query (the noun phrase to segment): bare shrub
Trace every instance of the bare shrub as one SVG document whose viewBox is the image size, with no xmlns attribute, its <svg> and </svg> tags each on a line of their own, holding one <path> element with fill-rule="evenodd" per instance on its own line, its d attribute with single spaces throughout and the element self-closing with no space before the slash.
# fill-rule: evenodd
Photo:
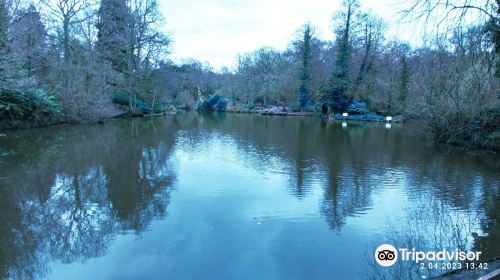
<svg viewBox="0 0 500 280">
<path fill-rule="evenodd" d="M 95 65 L 99 62 L 90 61 L 87 63 L 76 65 L 72 65 L 69 71 L 68 91 L 62 94 L 62 104 L 67 116 L 77 121 L 88 120 L 93 121 L 114 116 L 123 113 L 115 107 L 112 103 L 110 92 L 110 87 L 107 81 L 112 79 L 113 72 L 108 64 Z"/>
</svg>

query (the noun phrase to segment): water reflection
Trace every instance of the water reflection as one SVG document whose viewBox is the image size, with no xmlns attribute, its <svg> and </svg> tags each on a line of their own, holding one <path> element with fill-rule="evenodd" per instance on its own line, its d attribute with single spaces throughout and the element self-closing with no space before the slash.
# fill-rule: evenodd
<svg viewBox="0 0 500 280">
<path fill-rule="evenodd" d="M 13 132 L 0 143 L 0 278 L 37 278 L 63 271 L 64 264 L 83 263 L 80 269 L 92 271 L 92 266 L 84 262 L 90 259 L 105 260 L 120 251 L 112 246 L 117 237 L 129 234 L 143 236 L 146 250 L 165 243 L 168 249 L 158 252 L 157 259 L 175 259 L 176 267 L 157 266 L 144 271 L 136 267 L 142 277 L 164 276 L 198 278 L 217 268 L 220 278 L 233 278 L 236 272 L 246 271 L 251 279 L 267 276 L 300 280 L 313 274 L 315 279 L 328 279 L 333 268 L 341 277 L 392 278 L 408 278 L 433 275 L 416 271 L 414 266 L 399 266 L 391 270 L 381 270 L 373 263 L 372 250 L 385 241 L 392 241 L 393 245 L 426 249 L 459 248 L 480 250 L 488 258 L 500 255 L 499 227 L 500 165 L 497 159 L 487 155 L 470 156 L 452 151 L 435 150 L 423 136 L 396 125 L 387 129 L 386 124 L 330 123 L 313 118 L 266 117 L 251 115 L 211 115 L 183 114 L 172 117 L 144 120 L 120 120 L 101 125 L 67 126 Z M 214 260 L 222 260 L 237 271 L 222 269 Z M 176 217 L 167 215 L 173 206 Z M 260 266 L 260 272 L 250 268 Z M 233 255 L 231 260 L 221 256 Z"/>
<path fill-rule="evenodd" d="M 0 181 L 1 203 L 6 205 L 0 208 L 2 246 L 0 246 L 0 277 L 29 278 L 39 277 L 46 271 L 44 259 L 54 259 L 66 263 L 81 261 L 106 254 L 106 247 L 117 231 L 130 230 L 140 234 L 154 218 L 164 216 L 169 199 L 170 188 L 175 177 L 167 162 L 174 140 L 175 126 L 165 127 L 158 134 L 154 134 L 153 122 L 122 121 L 102 126 L 59 127 L 35 132 L 21 131 L 4 147 L 11 152 L 1 160 L 2 176 Z"/>
<path fill-rule="evenodd" d="M 412 205 L 415 200 L 405 201 L 403 220 L 408 221 L 404 225 L 396 219 L 390 219 L 385 222 L 385 229 L 381 233 L 381 240 L 391 240 L 398 248 L 417 248 L 423 251 L 435 251 L 446 249 L 452 252 L 457 249 L 462 251 L 475 250 L 485 253 L 482 257 L 483 261 L 493 258 L 492 253 L 497 252 L 495 248 L 480 248 L 473 243 L 478 236 L 486 236 L 492 233 L 484 232 L 481 221 L 488 219 L 482 211 L 471 209 L 456 211 L 430 194 L 426 194 L 426 199 L 417 205 Z M 365 271 L 367 278 L 374 279 L 423 279 L 435 276 L 446 271 L 439 271 L 423 269 L 409 262 L 399 262 L 390 270 L 380 268 L 371 257 L 366 260 L 370 269 Z M 490 239 L 497 238 L 491 235 Z M 478 278 L 482 275 L 478 275 L 474 279 Z"/>
</svg>

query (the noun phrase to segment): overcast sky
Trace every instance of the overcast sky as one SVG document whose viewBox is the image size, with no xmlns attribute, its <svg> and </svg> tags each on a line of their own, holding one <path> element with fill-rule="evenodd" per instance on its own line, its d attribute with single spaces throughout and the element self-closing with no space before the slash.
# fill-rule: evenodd
<svg viewBox="0 0 500 280">
<path fill-rule="evenodd" d="M 335 11 L 339 10 L 341 0 L 160 0 L 163 13 L 166 19 L 166 30 L 172 35 L 174 43 L 172 57 L 176 61 L 180 61 L 184 58 L 194 58 L 203 62 L 207 61 L 218 70 L 222 65 L 230 67 L 234 65 L 237 54 L 253 51 L 263 46 L 270 46 L 280 50 L 284 50 L 292 38 L 294 33 L 300 26 L 309 21 L 316 26 L 318 36 L 323 39 L 333 39 L 332 17 Z M 398 12 L 401 8 L 400 1 L 396 0 L 361 0 L 363 10 L 369 10 L 383 18 L 389 23 L 388 38 L 395 37 L 405 40 L 409 40 L 418 35 L 412 28 L 400 22 Z"/>
</svg>

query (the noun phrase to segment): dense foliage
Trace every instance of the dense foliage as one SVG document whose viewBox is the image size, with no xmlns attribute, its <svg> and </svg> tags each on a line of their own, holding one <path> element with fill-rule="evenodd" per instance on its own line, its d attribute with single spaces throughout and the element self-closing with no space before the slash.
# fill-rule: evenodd
<svg viewBox="0 0 500 280">
<path fill-rule="evenodd" d="M 210 97 L 209 96 L 208 100 L 201 102 L 198 106 L 197 110 L 201 112 L 222 112 L 226 111 L 227 106 L 227 102 L 225 98 L 219 95 L 215 95 Z"/>
<path fill-rule="evenodd" d="M 338 50 L 335 61 L 335 65 L 331 74 L 324 88 L 324 97 L 333 112 L 345 112 L 348 102 L 347 92 L 349 88 L 349 72 L 351 60 L 350 48 L 350 36 L 352 19 L 358 4 L 356 1 L 348 1 L 345 5 L 346 10 L 345 17 L 345 26 L 339 41 Z"/>
<path fill-rule="evenodd" d="M 312 55 L 311 52 L 311 47 L 312 29 L 310 25 L 306 24 L 303 31 L 303 39 L 301 48 L 302 58 L 302 67 L 300 71 L 300 75 L 299 77 L 300 81 L 299 92 L 299 102 L 301 110 L 304 110 L 305 107 L 311 104 L 310 89 L 311 72 L 310 67 L 310 63 Z"/>
<path fill-rule="evenodd" d="M 95 120 L 122 114 L 126 111 L 144 113 L 150 113 L 152 107 L 164 107 L 159 88 L 153 73 L 157 65 L 168 52 L 169 40 L 167 36 L 158 31 L 163 22 L 156 0 L 139 0 L 135 1 L 117 0 L 90 1 L 86 0 L 43 0 L 32 4 L 28 1 L 10 0 L 0 0 L 0 85 L 2 89 L 2 100 L 12 101 L 12 92 L 17 97 L 16 102 L 7 104 L 9 118 L 3 118 L 3 122 L 26 121 L 29 115 L 37 116 L 38 112 L 29 113 L 27 108 L 32 108 L 33 104 L 46 104 L 48 99 L 40 99 L 44 92 L 53 92 L 50 102 L 55 103 L 64 114 L 64 121 Z M 126 107 L 113 106 L 112 92 L 122 92 L 128 101 Z M 41 123 L 33 121 L 33 126 Z"/>
<path fill-rule="evenodd" d="M 14 122 L 21 127 L 27 123 L 43 124 L 58 120 L 63 115 L 58 101 L 55 96 L 49 94 L 42 90 L 17 90 L 0 88 L 0 127 L 10 127 Z"/>
</svg>

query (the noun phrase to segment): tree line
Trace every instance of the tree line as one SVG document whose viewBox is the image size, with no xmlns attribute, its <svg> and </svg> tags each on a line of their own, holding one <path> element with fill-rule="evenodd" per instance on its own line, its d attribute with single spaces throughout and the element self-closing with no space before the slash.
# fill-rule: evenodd
<svg viewBox="0 0 500 280">
<path fill-rule="evenodd" d="M 171 43 L 170 36 L 160 31 L 164 21 L 156 0 L 43 0 L 34 5 L 16 0 L 0 0 L 0 115 L 12 126 L 20 126 L 24 123 L 50 122 L 54 119 L 76 120 L 95 119 L 121 114 L 124 110 L 131 113 L 145 109 L 149 112 L 161 111 L 170 106 L 181 108 L 194 108 L 199 98 L 217 95 L 226 98 L 230 107 L 252 109 L 256 106 L 273 105 L 286 107 L 290 110 L 318 111 L 325 106 L 329 112 L 343 112 L 355 102 L 363 102 L 371 112 L 423 119 L 439 141 L 483 146 L 485 138 L 492 136 L 487 145 L 498 145 L 499 107 L 500 35 L 499 2 L 490 0 L 478 3 L 468 0 L 412 0 L 402 12 L 406 19 L 420 20 L 432 30 L 422 46 L 416 47 L 396 39 L 386 40 L 387 23 L 375 14 L 363 10 L 359 0 L 342 0 L 340 11 L 334 12 L 335 39 L 331 41 L 322 40 L 315 33 L 315 27 L 308 22 L 299 28 L 285 51 L 267 47 L 237 56 L 234 68 L 215 71 L 209 64 L 190 59 L 178 64 L 168 59 Z M 121 104 L 121 112 L 115 104 Z"/>
<path fill-rule="evenodd" d="M 341 113 L 351 109 L 359 113 L 359 108 L 350 109 L 350 105 L 364 103 L 369 111 L 385 115 L 402 115 L 407 119 L 420 119 L 429 132 L 433 133 L 437 142 L 496 149 L 500 148 L 500 100 L 499 81 L 500 9 L 498 1 L 483 1 L 479 3 L 467 0 L 444 1 L 438 0 L 413 0 L 401 13 L 408 21 L 419 21 L 429 30 L 422 46 L 416 47 L 396 39 L 386 40 L 387 23 L 375 14 L 363 10 L 358 0 L 344 0 L 339 11 L 334 14 L 335 40 L 326 42 L 317 37 L 311 24 L 306 24 L 300 28 L 286 50 L 282 51 L 267 47 L 239 56 L 233 72 L 223 72 L 201 83 L 202 92 L 212 93 L 216 92 L 230 99 L 230 104 L 248 104 L 249 108 L 259 105 L 287 106 L 289 110 L 303 110 L 320 111 L 321 106 L 326 106 L 329 112 Z"/>
</svg>

